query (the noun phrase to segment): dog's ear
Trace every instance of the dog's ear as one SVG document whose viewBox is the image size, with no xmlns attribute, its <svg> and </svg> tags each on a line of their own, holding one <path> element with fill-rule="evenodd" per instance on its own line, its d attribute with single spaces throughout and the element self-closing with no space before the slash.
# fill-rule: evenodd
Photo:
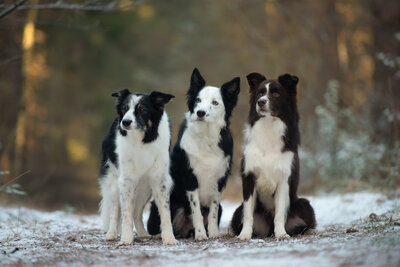
<svg viewBox="0 0 400 267">
<path fill-rule="evenodd" d="M 201 89 L 201 88 L 205 86 L 205 81 L 201 75 L 198 69 L 196 67 L 193 71 L 191 76 L 191 80 L 190 87 L 197 88 Z"/>
<path fill-rule="evenodd" d="M 229 119 L 231 115 L 233 109 L 236 105 L 240 91 L 240 79 L 241 78 L 237 77 L 231 80 L 232 81 L 227 82 L 221 86 L 221 92 L 225 108 L 226 114 L 226 115 L 225 119 Z"/>
<path fill-rule="evenodd" d="M 197 68 L 195 68 L 192 73 L 191 77 L 190 86 L 187 92 L 187 104 L 190 111 L 192 112 L 194 107 L 195 100 L 198 93 L 205 85 L 205 81 Z"/>
<path fill-rule="evenodd" d="M 116 106 L 117 112 L 120 118 L 121 120 L 123 116 L 124 115 L 122 109 L 123 103 L 126 98 L 126 97 L 130 95 L 130 91 L 128 89 L 124 89 L 119 91 L 111 94 L 112 97 L 117 97 Z"/>
<path fill-rule="evenodd" d="M 299 78 L 296 76 L 289 74 L 283 74 L 278 77 L 278 80 L 281 85 L 287 89 L 290 93 L 295 94 L 296 94 L 296 85 L 298 84 Z"/>
<path fill-rule="evenodd" d="M 123 102 L 126 97 L 130 94 L 130 91 L 126 88 L 117 92 L 112 93 L 111 97 L 115 97 L 119 98 L 117 100 L 117 106 Z"/>
<path fill-rule="evenodd" d="M 237 97 L 240 92 L 240 79 L 241 78 L 237 77 L 231 80 L 232 81 L 227 82 L 221 86 L 221 89 L 222 95 L 228 99 L 237 99 Z"/>
<path fill-rule="evenodd" d="M 126 88 L 117 92 L 112 93 L 111 97 L 112 96 L 113 97 L 121 98 L 123 99 L 130 94 L 130 91 Z"/>
<path fill-rule="evenodd" d="M 251 92 L 258 87 L 259 84 L 265 80 L 266 80 L 266 77 L 258 73 L 252 72 L 254 73 L 251 73 L 246 76 L 248 81 L 249 86 L 249 91 Z"/>
<path fill-rule="evenodd" d="M 166 103 L 167 104 L 172 98 L 176 97 L 173 95 L 164 93 L 156 91 L 154 91 L 149 95 L 150 99 L 154 106 L 155 107 L 158 109 L 163 109 Z"/>
</svg>

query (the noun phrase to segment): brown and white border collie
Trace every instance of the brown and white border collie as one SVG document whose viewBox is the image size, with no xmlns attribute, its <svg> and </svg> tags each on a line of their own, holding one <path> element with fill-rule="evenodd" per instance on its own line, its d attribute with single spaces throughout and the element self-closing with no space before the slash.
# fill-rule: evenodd
<svg viewBox="0 0 400 267">
<path fill-rule="evenodd" d="M 277 239 L 285 239 L 291 236 L 304 233 L 308 231 L 313 232 L 316 226 L 315 213 L 308 200 L 297 197 L 297 191 L 299 180 L 299 167 L 298 146 L 300 145 L 299 118 L 296 101 L 296 88 L 299 78 L 289 74 L 280 75 L 278 79 L 274 80 L 267 79 L 259 73 L 250 73 L 247 78 L 249 84 L 250 102 L 250 111 L 245 133 L 245 139 L 242 164 L 243 204 L 236 209 L 231 222 L 231 228 L 240 240 L 249 240 L 252 236 L 265 237 L 274 234 Z"/>
</svg>

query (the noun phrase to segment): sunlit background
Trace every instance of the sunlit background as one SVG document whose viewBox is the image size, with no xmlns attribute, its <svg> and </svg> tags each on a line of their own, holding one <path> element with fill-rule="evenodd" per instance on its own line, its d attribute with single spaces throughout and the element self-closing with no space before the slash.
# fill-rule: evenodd
<svg viewBox="0 0 400 267">
<path fill-rule="evenodd" d="M 177 97 L 166 107 L 171 119 L 174 142 L 177 130 L 186 110 L 185 95 L 193 68 L 198 67 L 209 85 L 219 86 L 237 76 L 241 77 L 241 94 L 233 115 L 231 127 L 235 142 L 234 170 L 223 196 L 237 200 L 241 199 L 241 184 L 238 168 L 241 155 L 242 131 L 247 118 L 248 106 L 246 74 L 257 71 L 272 79 L 285 72 L 299 76 L 298 99 L 301 121 L 301 194 L 317 194 L 366 190 L 390 192 L 399 187 L 400 137 L 400 1 L 358 0 L 290 1 L 286 0 L 166 1 L 88 1 L 101 7 L 96 11 L 89 11 L 84 1 L 63 1 L 78 5 L 77 8 L 63 8 L 50 5 L 58 1 L 32 1 L 0 17 L 0 203 L 7 204 L 20 203 L 46 209 L 70 209 L 82 212 L 95 212 L 99 203 L 98 178 L 101 142 L 116 115 L 115 102 L 110 93 L 126 88 L 137 92 L 165 91 Z M 14 1 L 6 0 L 0 7 L 0 15 Z"/>
</svg>

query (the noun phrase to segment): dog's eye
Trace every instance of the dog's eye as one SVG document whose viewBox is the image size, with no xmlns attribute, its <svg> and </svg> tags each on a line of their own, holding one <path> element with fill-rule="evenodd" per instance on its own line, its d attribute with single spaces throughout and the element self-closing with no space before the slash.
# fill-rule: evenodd
<svg viewBox="0 0 400 267">
<path fill-rule="evenodd" d="M 143 107 L 140 105 L 137 106 L 137 111 L 141 113 L 142 112 L 144 111 Z"/>
<path fill-rule="evenodd" d="M 281 95 L 277 92 L 273 92 L 272 95 L 274 97 L 278 97 Z"/>
<path fill-rule="evenodd" d="M 200 103 L 201 101 L 201 99 L 200 98 L 196 98 L 195 103 Z"/>
<path fill-rule="evenodd" d="M 219 104 L 218 102 L 214 100 L 213 102 L 212 100 L 212 104 L 216 106 Z"/>
</svg>

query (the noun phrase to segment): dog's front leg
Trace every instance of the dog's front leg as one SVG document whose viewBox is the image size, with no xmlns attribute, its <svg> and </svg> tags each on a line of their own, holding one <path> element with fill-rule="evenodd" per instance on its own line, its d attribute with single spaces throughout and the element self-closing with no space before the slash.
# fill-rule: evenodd
<svg viewBox="0 0 400 267">
<path fill-rule="evenodd" d="M 134 196 L 137 184 L 137 179 L 132 178 L 124 175 L 119 176 L 119 184 L 120 196 L 122 219 L 122 228 L 120 245 L 127 245 L 132 243 L 134 238 L 133 235 L 133 212 L 134 208 L 133 204 Z"/>
<path fill-rule="evenodd" d="M 106 189 L 110 190 L 111 196 L 111 200 L 112 210 L 110 216 L 110 221 L 109 228 L 106 234 L 106 240 L 113 240 L 117 239 L 118 235 L 118 228 L 120 209 L 120 199 L 119 195 L 120 195 L 118 187 L 118 182 L 116 182 L 111 185 L 111 188 Z"/>
<path fill-rule="evenodd" d="M 192 214 L 192 220 L 194 228 L 195 234 L 195 239 L 196 241 L 200 241 L 208 239 L 205 229 L 203 219 L 201 212 L 199 196 L 198 189 L 195 189 L 197 190 L 187 192 L 187 196 L 189 200 L 190 205 Z"/>
<path fill-rule="evenodd" d="M 287 239 L 291 237 L 286 233 L 285 226 L 286 218 L 290 202 L 289 195 L 289 186 L 287 180 L 282 180 L 284 181 L 279 182 L 276 190 L 275 199 L 275 205 L 274 228 L 274 233 L 276 238 L 279 239 Z"/>
<path fill-rule="evenodd" d="M 211 201 L 209 214 L 208 217 L 208 234 L 210 238 L 218 238 L 219 236 L 218 222 L 218 218 L 220 199 L 220 194 L 217 189 Z"/>
<path fill-rule="evenodd" d="M 243 227 L 241 232 L 238 238 L 243 241 L 250 240 L 252 236 L 253 230 L 254 212 L 256 196 L 255 183 L 255 178 L 254 173 L 250 172 L 247 174 L 242 173 L 243 199 L 244 197 L 243 210 Z"/>
<path fill-rule="evenodd" d="M 170 209 L 170 192 L 172 185 L 172 179 L 168 173 L 160 183 L 160 179 L 154 179 L 153 182 L 152 188 L 155 201 L 158 208 L 159 213 L 161 222 L 161 237 L 164 245 L 173 245 L 178 243 L 174 236 L 172 227 Z"/>
</svg>

